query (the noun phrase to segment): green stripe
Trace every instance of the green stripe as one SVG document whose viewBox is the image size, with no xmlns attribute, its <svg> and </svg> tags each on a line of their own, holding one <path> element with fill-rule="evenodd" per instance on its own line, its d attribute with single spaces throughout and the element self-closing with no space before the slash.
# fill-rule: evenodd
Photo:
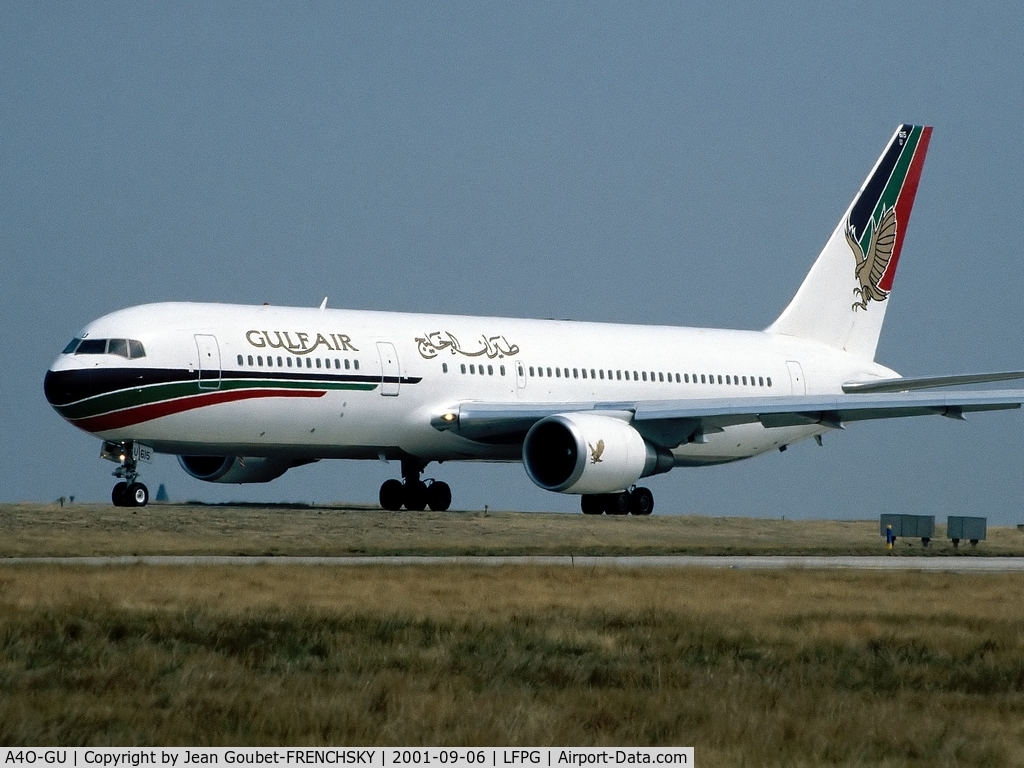
<svg viewBox="0 0 1024 768">
<path fill-rule="evenodd" d="M 200 388 L 198 381 L 178 382 L 122 390 L 98 396 L 55 409 L 66 419 L 80 419 L 120 410 L 212 392 L 245 389 L 317 390 L 373 391 L 378 385 L 374 383 L 356 382 L 295 381 L 273 380 L 233 380 L 221 380 L 221 386 L 217 388 Z"/>
<path fill-rule="evenodd" d="M 924 126 L 916 126 L 911 130 L 899 159 L 881 196 L 872 214 L 872 220 L 876 226 L 881 219 L 882 211 L 894 207 L 898 199 L 922 134 Z M 865 228 L 860 245 L 866 254 L 874 226 L 870 226 Z"/>
</svg>

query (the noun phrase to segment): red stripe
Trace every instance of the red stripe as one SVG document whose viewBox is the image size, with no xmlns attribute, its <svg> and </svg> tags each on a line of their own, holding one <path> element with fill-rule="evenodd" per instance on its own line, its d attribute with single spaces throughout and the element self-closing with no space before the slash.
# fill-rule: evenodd
<svg viewBox="0 0 1024 768">
<path fill-rule="evenodd" d="M 927 126 L 922 129 L 922 133 L 900 194 L 897 199 L 895 212 L 897 224 L 896 240 L 890 260 L 886 270 L 879 282 L 877 287 L 886 292 L 891 291 L 897 266 L 920 179 L 932 129 Z"/>
<path fill-rule="evenodd" d="M 325 395 L 327 391 L 319 390 L 246 389 L 248 390 L 237 390 L 216 391 L 188 397 L 149 404 L 107 414 L 71 421 L 75 426 L 92 433 L 102 432 L 134 425 L 139 423 L 211 405 L 256 398 L 283 397 L 317 398 Z"/>
</svg>

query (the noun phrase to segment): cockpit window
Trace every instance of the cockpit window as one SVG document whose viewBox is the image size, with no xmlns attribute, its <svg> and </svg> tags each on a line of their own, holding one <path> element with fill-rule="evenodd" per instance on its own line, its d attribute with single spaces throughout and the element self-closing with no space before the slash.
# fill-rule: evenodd
<svg viewBox="0 0 1024 768">
<path fill-rule="evenodd" d="M 76 355 L 95 354 L 105 354 L 107 339 L 85 339 L 78 346 L 75 353 Z"/>
<path fill-rule="evenodd" d="M 64 354 L 73 353 L 77 355 L 90 354 L 111 354 L 130 359 L 137 359 L 147 356 L 144 347 L 140 341 L 129 339 L 88 339 L 82 340 L 76 339 L 65 348 Z"/>
</svg>

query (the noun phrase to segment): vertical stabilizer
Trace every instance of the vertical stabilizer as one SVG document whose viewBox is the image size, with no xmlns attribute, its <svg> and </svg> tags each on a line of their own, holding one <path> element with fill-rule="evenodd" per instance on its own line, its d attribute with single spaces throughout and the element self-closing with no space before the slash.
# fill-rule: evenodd
<svg viewBox="0 0 1024 768">
<path fill-rule="evenodd" d="M 790 304 L 766 331 L 817 340 L 869 360 L 874 356 L 932 129 L 925 126 L 902 125 L 898 129 L 824 247 Z"/>
</svg>

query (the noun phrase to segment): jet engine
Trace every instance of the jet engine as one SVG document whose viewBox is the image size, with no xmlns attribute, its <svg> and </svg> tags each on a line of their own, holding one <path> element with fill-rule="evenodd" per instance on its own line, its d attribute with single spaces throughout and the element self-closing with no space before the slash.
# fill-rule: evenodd
<svg viewBox="0 0 1024 768">
<path fill-rule="evenodd" d="M 671 453 L 648 442 L 626 420 L 609 415 L 577 412 L 550 416 L 536 422 L 526 435 L 523 446 L 523 462 L 531 481 L 545 490 L 577 494 L 598 494 L 626 490 L 642 477 L 668 471 L 675 464 Z"/>
<path fill-rule="evenodd" d="M 190 476 L 203 481 L 221 483 L 263 483 L 278 478 L 295 465 L 294 460 L 288 458 L 270 457 L 179 456 L 178 460 L 180 465 Z"/>
</svg>

